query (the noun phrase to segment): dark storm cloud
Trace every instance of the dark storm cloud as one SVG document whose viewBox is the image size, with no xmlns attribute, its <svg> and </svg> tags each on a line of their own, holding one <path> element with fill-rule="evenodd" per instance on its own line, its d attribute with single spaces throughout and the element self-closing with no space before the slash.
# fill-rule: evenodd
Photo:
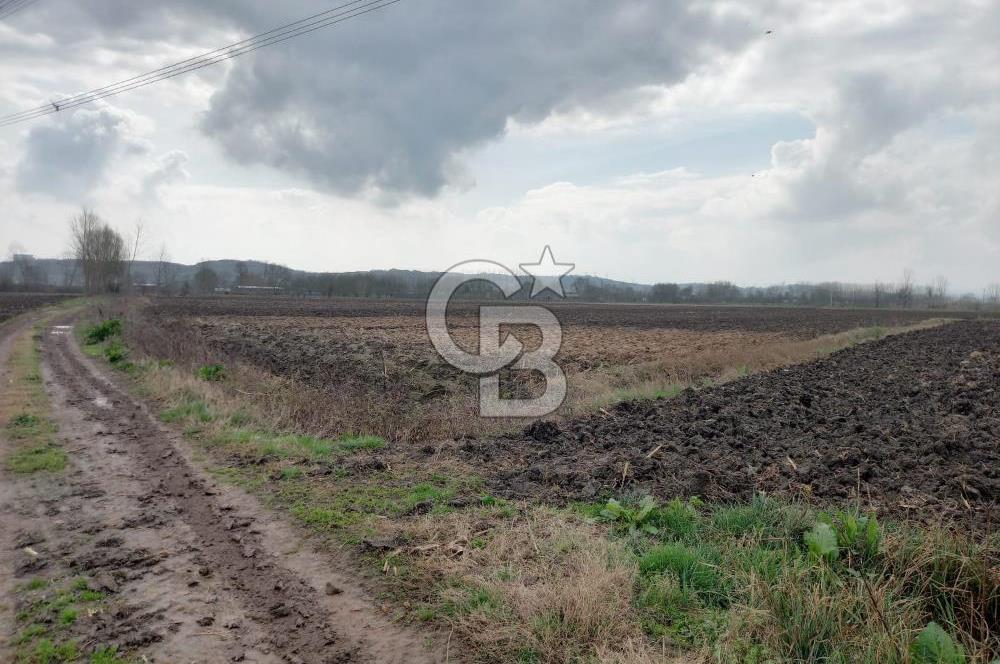
<svg viewBox="0 0 1000 664">
<path fill-rule="evenodd" d="M 746 43 L 752 31 L 741 22 L 723 20 L 706 12 L 656 0 L 622 3 L 561 0 L 541 2 L 451 2 L 444 0 L 409 0 L 381 11 L 240 60 L 222 89 L 215 94 L 200 127 L 238 161 L 263 164 L 303 174 L 329 189 L 346 194 L 370 187 L 389 193 L 435 194 L 461 169 L 456 161 L 464 150 L 502 136 L 509 119 L 534 123 L 555 111 L 581 107 L 600 108 L 644 85 L 666 84 L 680 80 L 713 54 Z M 273 25 L 288 17 L 290 12 L 268 17 Z M 253 28 L 260 29 L 267 21 L 259 15 Z M 308 14 L 304 5 L 295 14 Z"/>
<path fill-rule="evenodd" d="M 325 189 L 348 194 L 373 188 L 384 195 L 412 194 L 432 195 L 461 174 L 462 152 L 502 136 L 510 119 L 528 123 L 542 120 L 554 111 L 584 107 L 601 111 L 633 106 L 639 87 L 675 83 L 718 54 L 738 49 L 761 34 L 747 22 L 689 3 L 640 0 L 622 3 L 588 0 L 504 1 L 405 0 L 391 7 L 233 61 L 233 70 L 214 96 L 199 126 L 238 162 L 264 164 L 305 176 Z M 210 34 L 250 35 L 329 9 L 332 4 L 313 0 L 267 3 L 184 1 L 149 6 L 113 0 L 80 3 L 52 0 L 44 10 L 25 15 L 22 28 L 46 33 L 68 49 L 98 42 L 118 53 L 142 53 L 144 43 L 197 44 Z"/>
</svg>

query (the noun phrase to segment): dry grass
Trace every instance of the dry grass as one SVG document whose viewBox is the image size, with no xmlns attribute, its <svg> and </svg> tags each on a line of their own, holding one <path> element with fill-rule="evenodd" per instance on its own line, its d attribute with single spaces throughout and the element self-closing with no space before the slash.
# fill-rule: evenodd
<svg viewBox="0 0 1000 664">
<path fill-rule="evenodd" d="M 400 524 L 404 535 L 416 544 L 412 564 L 422 577 L 440 580 L 441 598 L 453 609 L 449 619 L 457 635 L 481 661 L 500 662 L 536 661 L 557 664 L 584 661 L 600 652 L 600 661 L 630 663 L 653 661 L 655 653 L 642 631 L 632 598 L 637 572 L 635 560 L 621 544 L 607 539 L 605 530 L 570 514 L 539 507 L 526 507 L 506 519 L 502 514 L 464 511 Z"/>
<path fill-rule="evenodd" d="M 340 318 L 230 316 L 149 321 L 133 311 L 127 334 L 129 345 L 157 358 L 170 358 L 192 371 L 198 366 L 223 361 L 244 387 L 239 396 L 255 404 L 282 427 L 330 437 L 346 432 L 376 434 L 389 440 L 416 443 L 434 442 L 462 435 L 488 436 L 514 432 L 528 422 L 479 417 L 478 381 L 442 363 L 429 344 L 421 317 L 403 316 Z M 566 327 L 559 361 L 568 375 L 568 397 L 554 417 L 572 418 L 624 400 L 672 396 L 685 388 L 716 384 L 757 372 L 806 361 L 861 342 L 942 323 L 931 321 L 899 328 L 866 328 L 808 339 L 763 332 L 702 332 L 672 329 L 639 329 L 575 324 Z M 533 374 L 518 374 L 503 378 L 512 395 L 525 397 L 541 391 L 541 381 Z M 452 322 L 457 340 L 468 348 L 474 347 L 475 319 L 459 315 Z M 535 328 L 516 330 L 528 349 L 539 341 Z M 286 343 L 279 352 L 268 343 Z"/>
</svg>

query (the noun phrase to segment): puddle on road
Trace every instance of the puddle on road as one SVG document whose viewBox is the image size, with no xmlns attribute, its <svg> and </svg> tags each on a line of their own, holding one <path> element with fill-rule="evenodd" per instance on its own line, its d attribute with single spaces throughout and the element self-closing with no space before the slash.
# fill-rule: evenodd
<svg viewBox="0 0 1000 664">
<path fill-rule="evenodd" d="M 49 334 L 56 335 L 63 335 L 68 334 L 72 331 L 72 326 L 68 325 L 61 325 L 57 326 L 53 326 Z"/>
<path fill-rule="evenodd" d="M 99 396 L 95 398 L 94 397 L 93 401 L 96 406 L 103 408 L 111 408 L 111 405 L 107 397 L 103 396 Z"/>
</svg>

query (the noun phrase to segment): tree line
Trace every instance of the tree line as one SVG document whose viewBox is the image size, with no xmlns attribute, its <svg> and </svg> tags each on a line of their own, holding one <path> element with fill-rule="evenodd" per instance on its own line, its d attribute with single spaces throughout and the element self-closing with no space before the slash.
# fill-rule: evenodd
<svg viewBox="0 0 1000 664">
<path fill-rule="evenodd" d="M 10 260 L 0 265 L 0 290 L 67 290 L 80 289 L 87 293 L 118 293 L 138 291 L 149 294 L 188 295 L 239 292 L 259 292 L 318 297 L 399 298 L 426 298 L 437 277 L 431 273 L 405 272 L 302 273 L 271 263 L 236 262 L 231 274 L 222 273 L 202 263 L 191 277 L 180 278 L 163 245 L 155 261 L 146 261 L 144 272 L 134 269 L 144 241 L 143 224 L 137 221 L 133 233 L 126 238 L 90 209 L 85 208 L 70 221 L 70 246 L 60 284 L 47 284 L 48 275 L 26 254 L 12 250 Z M 940 275 L 925 284 L 918 284 L 913 270 L 906 269 L 898 281 L 863 284 L 837 282 L 786 284 L 763 287 L 740 287 L 728 281 L 694 284 L 658 283 L 648 288 L 585 277 L 569 278 L 568 298 L 591 302 L 691 304 L 753 304 L 890 308 L 1000 307 L 1000 283 L 991 284 L 980 294 L 953 295 L 949 291 L 949 281 Z M 471 282 L 462 287 L 455 296 L 467 299 L 498 299 L 501 293 L 485 282 Z M 524 288 L 512 299 L 527 299 L 531 277 L 521 277 Z"/>
</svg>

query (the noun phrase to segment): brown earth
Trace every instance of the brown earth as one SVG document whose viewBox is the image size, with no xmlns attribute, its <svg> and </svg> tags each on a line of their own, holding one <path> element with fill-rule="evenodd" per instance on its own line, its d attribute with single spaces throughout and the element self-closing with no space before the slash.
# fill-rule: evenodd
<svg viewBox="0 0 1000 664">
<path fill-rule="evenodd" d="M 755 491 L 778 492 L 837 502 L 860 500 L 893 513 L 969 523 L 991 529 L 1000 495 L 1000 323 L 966 321 L 859 345 L 814 362 L 755 375 L 714 388 L 687 391 L 674 399 L 623 403 L 612 409 L 561 425 L 540 421 L 516 436 L 458 441 L 456 451 L 465 459 L 489 472 L 494 489 L 504 496 L 565 502 L 633 489 L 647 490 L 665 498 L 690 494 L 721 501 L 750 498 Z"/>
<path fill-rule="evenodd" d="M 423 302 L 408 300 L 306 299 L 232 296 L 197 298 L 157 298 L 128 326 L 129 344 L 152 357 L 167 358 L 193 365 L 243 363 L 303 385 L 303 402 L 326 402 L 317 408 L 300 408 L 327 414 L 324 418 L 309 417 L 309 431 L 333 437 L 348 431 L 374 433 L 393 441 L 424 443 L 466 434 L 486 435 L 513 431 L 524 422 L 478 418 L 478 379 L 445 363 L 433 349 L 425 329 Z M 609 403 L 698 382 L 722 379 L 816 356 L 821 349 L 802 346 L 820 335 L 876 324 L 891 326 L 926 320 L 931 312 L 887 310 L 836 310 L 804 308 L 547 303 L 562 321 L 563 341 L 557 360 L 569 379 L 569 397 L 556 414 L 559 419 L 593 411 Z M 474 350 L 478 336 L 478 304 L 459 301 L 449 311 L 449 328 L 460 345 Z M 542 383 L 532 372 L 503 372 L 505 396 L 523 398 L 539 394 Z M 513 331 L 529 350 L 541 340 L 536 328 L 525 327 Z"/>
<path fill-rule="evenodd" d="M 37 577 L 85 576 L 89 585 L 110 594 L 107 608 L 74 623 L 70 630 L 84 652 L 98 645 L 116 645 L 128 653 L 147 653 L 152 661 L 345 662 L 438 662 L 422 638 L 388 622 L 336 554 L 322 555 L 312 551 L 300 533 L 277 521 L 240 490 L 220 487 L 193 466 L 182 443 L 153 420 L 148 410 L 82 356 L 67 326 L 47 328 L 43 342 L 43 373 L 59 429 L 71 461 L 65 473 L 15 477 L 5 472 L 0 497 L 4 541 L 3 578 L 7 587 Z M 4 637 L 12 635 L 14 625 L 3 625 Z M 24 324 L 6 332 L 24 332 Z"/>
<path fill-rule="evenodd" d="M 727 331 L 776 332 L 800 338 L 808 338 L 871 325 L 903 326 L 933 317 L 974 318 L 981 315 L 975 312 L 903 310 L 895 309 L 846 309 L 720 305 L 616 304 L 561 302 L 544 302 L 563 324 L 645 329 L 662 328 L 702 331 Z M 390 317 L 423 318 L 424 302 L 420 300 L 381 300 L 338 298 L 307 298 L 227 296 L 223 297 L 190 297 L 156 298 L 152 313 L 162 316 L 244 316 L 346 317 L 352 319 Z M 474 315 L 478 310 L 478 303 L 455 301 L 448 310 L 459 315 Z"/>
<path fill-rule="evenodd" d="M 0 323 L 20 314 L 47 304 L 53 304 L 71 297 L 71 295 L 44 293 L 0 293 Z"/>
</svg>

